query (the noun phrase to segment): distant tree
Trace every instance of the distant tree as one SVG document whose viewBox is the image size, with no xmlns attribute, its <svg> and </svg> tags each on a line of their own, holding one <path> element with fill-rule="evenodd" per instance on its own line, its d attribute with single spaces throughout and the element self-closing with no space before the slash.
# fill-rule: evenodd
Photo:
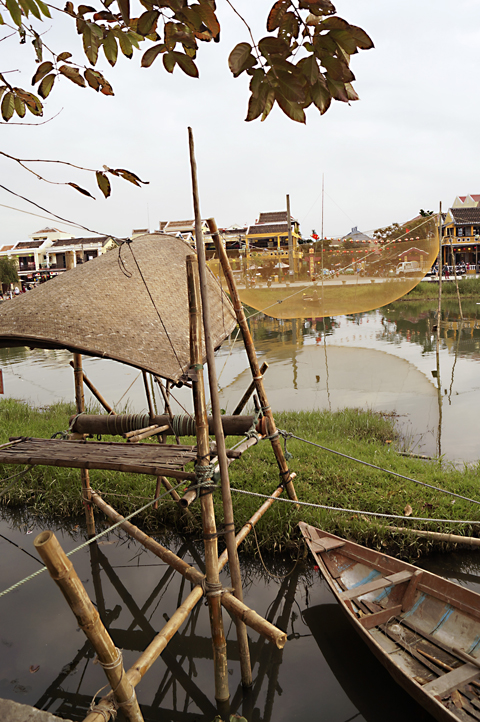
<svg viewBox="0 0 480 722">
<path fill-rule="evenodd" d="M 9 258 L 5 256 L 0 257 L 0 284 L 6 284 L 15 283 L 19 281 L 17 260 L 13 258 Z"/>
<path fill-rule="evenodd" d="M 81 88 L 88 87 L 107 96 L 115 94 L 105 74 L 94 68 L 102 54 L 112 67 L 117 63 L 119 52 L 129 59 L 142 47 L 141 67 L 148 68 L 161 56 L 166 72 L 172 73 L 177 66 L 193 79 L 199 76 L 196 59 L 199 41 L 220 41 L 220 25 L 214 0 L 96 0 L 96 6 L 81 4 L 76 6 L 68 0 L 63 10 L 41 0 L 0 0 L 0 39 L 3 52 L 3 68 L 9 69 L 8 43 L 16 38 L 27 48 L 32 44 L 35 52 L 31 84 L 36 87 L 36 95 L 25 88 L 11 85 L 6 69 L 0 73 L 0 115 L 5 123 L 15 116 L 22 122 L 27 111 L 37 117 L 43 115 L 43 102 L 60 82 L 67 80 Z M 351 84 L 355 77 L 350 68 L 350 55 L 374 47 L 371 39 L 362 29 L 337 16 L 335 6 L 328 0 L 276 0 L 271 7 L 265 3 L 267 36 L 256 41 L 247 22 L 240 14 L 231 0 L 223 0 L 244 21 L 250 42 L 238 42 L 229 55 L 229 68 L 235 78 L 245 72 L 250 76 L 250 95 L 246 120 L 265 120 L 276 103 L 291 120 L 306 123 L 305 109 L 313 104 L 322 115 L 327 111 L 333 99 L 347 103 L 359 99 Z M 63 48 L 50 47 L 43 22 L 45 18 L 51 19 L 62 14 L 70 18 L 82 40 L 84 57 L 76 60 L 73 55 L 74 43 L 66 36 Z M 135 174 L 124 169 L 104 167 L 95 171 L 98 188 L 107 198 L 111 192 L 109 176 L 118 176 L 139 186 L 142 182 Z M 30 162 L 1 153 L 28 168 Z M 81 193 L 91 195 L 87 190 L 70 181 L 71 186 Z"/>
<path fill-rule="evenodd" d="M 417 239 L 422 240 L 432 235 L 434 218 L 432 213 L 428 212 L 425 216 L 421 216 L 403 224 L 394 223 L 389 226 L 377 229 L 373 233 L 373 237 L 384 243 L 387 243 L 399 239 L 405 240 L 407 237 L 415 240 Z"/>
<path fill-rule="evenodd" d="M 433 211 L 426 211 L 422 209 L 420 209 L 419 214 L 420 212 L 420 216 L 424 217 L 428 217 L 433 215 Z"/>
</svg>

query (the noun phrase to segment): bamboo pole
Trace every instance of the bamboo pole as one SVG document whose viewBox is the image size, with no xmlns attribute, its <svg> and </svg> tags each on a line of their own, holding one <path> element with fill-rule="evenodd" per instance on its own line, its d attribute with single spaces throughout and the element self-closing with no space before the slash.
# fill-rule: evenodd
<svg viewBox="0 0 480 722">
<path fill-rule="evenodd" d="M 152 420 L 155 416 L 155 412 L 150 391 L 148 384 L 148 379 L 146 370 L 142 370 L 142 374 L 146 395 L 147 402 L 149 410 L 149 415 Z"/>
<path fill-rule="evenodd" d="M 104 398 L 98 390 L 88 378 L 82 368 L 83 382 L 89 389 L 103 407 L 108 413 L 112 415 L 116 415 L 116 413 L 113 409 Z M 75 368 L 74 361 L 69 361 L 71 368 Z"/>
<path fill-rule="evenodd" d="M 81 468 L 81 474 L 82 496 L 86 519 L 87 533 L 89 537 L 95 536 L 95 521 L 93 511 L 93 507 L 91 503 L 91 491 L 89 473 L 87 469 Z M 73 363 L 75 387 L 75 394 L 77 414 L 82 414 L 85 409 L 83 385 L 84 375 L 82 365 L 82 355 L 78 353 L 74 353 L 73 358 Z"/>
<path fill-rule="evenodd" d="M 126 674 L 133 686 L 137 685 L 166 647 L 170 640 L 187 618 L 190 613 L 203 596 L 202 586 L 197 585 L 140 656 Z M 274 502 L 282 493 L 283 487 L 279 486 L 257 511 L 250 518 L 234 538 L 238 547 Z M 114 709 L 112 694 L 103 698 L 97 706 L 102 712 L 90 712 L 83 722 L 108 722 Z M 219 573 L 229 560 L 226 549 L 218 559 L 218 571 Z M 127 523 L 120 525 L 130 534 Z M 105 511 L 109 517 L 109 512 Z"/>
<path fill-rule="evenodd" d="M 226 643 L 223 626 L 220 591 L 221 587 L 218 569 L 218 543 L 212 490 L 204 487 L 200 491 L 205 554 L 207 597 L 209 607 L 213 649 L 215 680 L 215 697 L 217 701 L 229 700 L 228 679 L 228 667 L 226 651 Z M 192 384 L 197 434 L 197 468 L 208 467 L 210 458 L 207 414 L 206 410 L 201 345 L 200 298 L 198 285 L 197 260 L 195 256 L 187 256 L 187 279 L 190 319 L 190 344 L 191 366 L 199 372 Z M 211 472 L 204 481 L 211 481 Z"/>
<path fill-rule="evenodd" d="M 437 532 L 422 530 L 417 530 L 409 528 L 405 528 L 392 526 L 386 526 L 388 530 L 400 532 L 408 532 L 421 537 L 424 537 L 446 542 L 451 543 L 463 544 L 473 546 L 480 546 L 480 538 Z"/>
<path fill-rule="evenodd" d="M 202 232 L 197 177 L 197 172 L 192 129 L 189 127 L 189 139 L 195 219 L 195 229 L 204 334 L 214 430 L 217 448 L 218 462 L 220 468 L 221 488 L 224 517 L 225 540 L 228 553 L 230 574 L 235 596 L 241 604 L 243 600 L 242 582 L 235 536 L 234 514 L 231 496 L 225 440 L 221 419 L 221 413 L 215 364 L 214 346 L 210 328 L 210 310 L 205 249 Z M 246 688 L 252 685 L 252 676 L 247 632 L 245 624 L 240 616 L 236 615 L 234 619 L 236 627 L 240 659 L 242 683 Z"/>
<path fill-rule="evenodd" d="M 162 381 L 159 377 L 155 376 L 155 380 L 159 387 L 164 401 L 164 410 L 168 415 L 171 427 L 173 424 L 173 414 L 170 403 L 169 398 L 169 386 L 167 381 L 167 387 L 165 388 Z M 180 444 L 180 440 L 179 436 L 175 436 L 177 444 Z"/>
<path fill-rule="evenodd" d="M 283 483 L 291 500 L 298 501 L 289 468 L 282 449 L 271 408 L 268 401 L 253 342 L 236 286 L 227 254 L 221 242 L 215 220 L 212 218 L 207 221 L 224 274 L 226 279 L 238 322 L 240 326 L 255 385 L 264 415 L 266 419 L 270 441 L 280 470 L 280 475 Z"/>
<path fill-rule="evenodd" d="M 253 380 L 248 387 L 240 401 L 234 410 L 232 415 L 238 415 L 242 412 L 255 389 L 255 383 Z M 268 363 L 264 362 L 260 368 L 260 372 L 263 376 L 269 367 Z"/>
<path fill-rule="evenodd" d="M 51 576 L 58 585 L 74 614 L 80 627 L 88 638 L 95 650 L 99 661 L 104 670 L 112 689 L 117 707 L 121 707 L 122 711 L 130 722 L 143 722 L 143 717 L 139 707 L 134 688 L 124 672 L 122 657 L 100 619 L 99 615 L 88 596 L 70 561 L 64 552 L 54 534 L 49 530 L 38 535 L 34 541 L 34 545 L 45 564 Z"/>
</svg>

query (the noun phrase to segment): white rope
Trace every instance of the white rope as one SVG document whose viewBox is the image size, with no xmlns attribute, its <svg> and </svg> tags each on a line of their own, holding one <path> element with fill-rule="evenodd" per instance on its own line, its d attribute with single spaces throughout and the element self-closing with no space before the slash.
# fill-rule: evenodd
<svg viewBox="0 0 480 722">
<path fill-rule="evenodd" d="M 350 513 L 387 518 L 401 519 L 404 521 L 410 520 L 430 522 L 447 523 L 476 525 L 480 524 L 480 520 L 458 520 L 414 517 L 412 516 L 407 517 L 399 515 L 381 513 L 379 512 L 372 512 L 355 509 L 341 508 L 296 500 L 288 499 L 284 497 L 274 497 L 267 495 L 235 488 L 231 486 L 231 491 L 248 495 L 254 496 L 265 499 L 271 499 L 276 501 L 333 511 Z"/>
</svg>

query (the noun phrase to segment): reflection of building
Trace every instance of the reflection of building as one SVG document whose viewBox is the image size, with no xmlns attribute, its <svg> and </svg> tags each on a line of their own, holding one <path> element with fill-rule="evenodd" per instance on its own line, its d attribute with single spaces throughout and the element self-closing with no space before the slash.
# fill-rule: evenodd
<svg viewBox="0 0 480 722">
<path fill-rule="evenodd" d="M 444 216 L 442 230 L 443 263 L 449 265 L 464 263 L 477 267 L 479 262 L 480 230 L 480 195 L 463 196 L 456 199 L 453 205 Z"/>
<path fill-rule="evenodd" d="M 0 248 L 0 255 L 18 259 L 18 274 L 21 282 L 32 283 L 47 279 L 79 264 L 89 261 L 106 252 L 115 243 L 107 236 L 98 236 L 87 238 L 75 238 L 68 234 L 52 228 L 46 228 L 31 235 L 30 240 L 22 241 Z"/>
</svg>

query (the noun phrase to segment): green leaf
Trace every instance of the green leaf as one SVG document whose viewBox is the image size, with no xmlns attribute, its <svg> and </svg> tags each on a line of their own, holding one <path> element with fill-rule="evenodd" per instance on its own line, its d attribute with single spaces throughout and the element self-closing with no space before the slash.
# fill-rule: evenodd
<svg viewBox="0 0 480 722">
<path fill-rule="evenodd" d="M 177 63 L 185 73 L 191 77 L 199 78 L 199 73 L 197 67 L 191 58 L 184 54 L 177 52 L 174 53 Z"/>
<path fill-rule="evenodd" d="M 1 105 L 1 112 L 2 118 L 6 121 L 10 120 L 13 115 L 14 111 L 14 94 L 9 90 L 3 97 Z"/>
<path fill-rule="evenodd" d="M 19 4 L 14 0 L 6 0 L 6 6 L 15 24 L 20 27 L 22 23 L 22 19 L 21 10 Z"/>
<path fill-rule="evenodd" d="M 49 95 L 52 88 L 55 80 L 55 74 L 50 74 L 45 77 L 40 84 L 38 90 L 39 95 L 44 99 Z"/>
<path fill-rule="evenodd" d="M 230 54 L 228 61 L 229 68 L 235 78 L 237 77 L 246 69 L 254 67 L 257 63 L 257 61 L 251 53 L 252 46 L 248 43 L 245 42 L 237 44 Z"/>
<path fill-rule="evenodd" d="M 1 14 L 0 15 L 0 25 L 3 25 L 4 24 L 4 20 Z"/>
<path fill-rule="evenodd" d="M 73 82 L 81 87 L 86 87 L 86 83 L 83 77 L 79 73 L 78 69 L 70 66 L 63 65 L 59 67 L 59 72 Z"/>
<path fill-rule="evenodd" d="M 345 87 L 347 94 L 347 96 L 349 101 L 354 101 L 359 100 L 359 96 L 358 95 L 351 84 L 346 82 Z"/>
<path fill-rule="evenodd" d="M 331 30 L 329 34 L 335 41 L 341 49 L 345 51 L 348 55 L 352 55 L 357 53 L 357 46 L 355 41 L 347 30 Z"/>
<path fill-rule="evenodd" d="M 18 0 L 19 4 L 25 15 L 28 18 L 30 12 L 30 8 L 26 0 Z"/>
<path fill-rule="evenodd" d="M 269 88 L 265 101 L 265 106 L 263 111 L 261 120 L 262 122 L 266 119 L 274 105 L 275 101 L 275 92 L 273 88 Z"/>
<path fill-rule="evenodd" d="M 14 101 L 15 111 L 19 117 L 23 118 L 25 116 L 26 110 L 25 102 L 18 96 L 15 96 Z"/>
<path fill-rule="evenodd" d="M 131 59 L 133 54 L 133 50 L 132 43 L 127 34 L 115 28 L 113 30 L 119 42 L 120 48 L 122 52 L 127 58 Z"/>
<path fill-rule="evenodd" d="M 249 100 L 247 114 L 245 120 L 249 122 L 257 118 L 264 112 L 266 104 L 266 95 L 263 93 L 259 93 L 257 96 L 251 95 Z"/>
<path fill-rule="evenodd" d="M 15 94 L 22 98 L 25 102 L 26 106 L 33 115 L 38 116 L 43 116 L 43 107 L 41 101 L 34 95 L 20 88 L 13 88 Z"/>
<path fill-rule="evenodd" d="M 301 60 L 298 65 L 310 85 L 314 85 L 318 79 L 320 75 L 320 71 L 318 67 L 317 61 L 314 55 L 311 55 Z"/>
<path fill-rule="evenodd" d="M 349 101 L 347 89 L 345 84 L 341 82 L 333 80 L 327 76 L 326 80 L 328 89 L 334 99 L 344 102 L 348 102 Z"/>
<path fill-rule="evenodd" d="M 279 55 L 284 58 L 288 57 L 292 53 L 289 45 L 286 41 L 279 38 L 266 36 L 268 37 L 263 38 L 258 42 L 258 46 L 261 53 L 266 57 L 273 55 Z"/>
<path fill-rule="evenodd" d="M 169 52 L 165 53 L 163 57 L 163 63 L 165 68 L 169 73 L 173 73 L 173 70 L 175 66 L 176 60 L 175 53 L 169 51 Z"/>
<path fill-rule="evenodd" d="M 291 4 L 291 0 L 277 0 L 272 7 L 269 13 L 267 21 L 267 32 L 273 32 L 277 28 L 279 28 L 282 20 L 288 8 Z"/>
<path fill-rule="evenodd" d="M 153 10 L 144 13 L 139 17 L 137 27 L 138 31 L 141 35 L 146 36 L 155 31 L 159 14 L 160 14 L 158 10 Z"/>
<path fill-rule="evenodd" d="M 75 183 L 71 182 L 67 182 L 66 185 L 68 185 L 72 187 L 82 194 L 95 200 L 94 196 L 93 196 L 86 190 Z"/>
<path fill-rule="evenodd" d="M 105 173 L 96 170 L 96 175 L 97 185 L 104 195 L 105 199 L 109 197 L 111 193 L 111 185 L 109 180 Z"/>
<path fill-rule="evenodd" d="M 141 67 L 149 67 L 154 61 L 159 54 L 165 52 L 166 48 L 165 44 L 161 43 L 150 48 L 145 52 L 142 58 L 141 63 Z"/>
<path fill-rule="evenodd" d="M 326 69 L 328 77 L 333 81 L 348 82 L 355 80 L 355 76 L 354 75 L 346 63 L 333 56 L 326 56 L 322 58 L 322 64 Z"/>
<path fill-rule="evenodd" d="M 291 119 L 297 122 L 306 123 L 306 119 L 304 109 L 300 105 L 285 98 L 281 92 L 277 89 L 275 94 L 275 98 L 278 104 L 284 113 Z"/>
<path fill-rule="evenodd" d="M 94 89 L 97 93 L 100 87 L 100 82 L 99 77 L 100 73 L 89 68 L 85 70 L 84 75 L 85 79 L 90 87 Z"/>
<path fill-rule="evenodd" d="M 62 62 L 68 60 L 71 56 L 72 58 L 72 53 L 68 52 L 63 52 L 57 56 L 57 61 Z"/>
<path fill-rule="evenodd" d="M 207 2 L 201 2 L 198 11 L 203 22 L 209 30 L 214 38 L 218 36 L 220 32 L 220 26 L 217 19 L 215 12 L 212 6 Z"/>
<path fill-rule="evenodd" d="M 109 30 L 106 35 L 103 41 L 103 46 L 105 57 L 112 67 L 116 64 L 118 52 L 118 48 L 116 39 L 114 34 L 112 30 Z"/>
<path fill-rule="evenodd" d="M 129 0 L 117 0 L 118 5 L 123 20 L 126 25 L 128 25 L 130 20 L 130 4 Z"/>
<path fill-rule="evenodd" d="M 0 89 L 0 102 L 4 94 L 7 89 L 7 86 L 1 86 Z"/>
<path fill-rule="evenodd" d="M 49 61 L 40 64 L 37 69 L 32 79 L 32 85 L 34 85 L 47 75 L 53 68 L 53 63 Z"/>
<path fill-rule="evenodd" d="M 330 106 L 331 102 L 331 95 L 325 83 L 320 81 L 313 85 L 310 89 L 311 96 L 313 101 L 315 105 L 319 110 L 322 115 L 327 111 Z"/>
<path fill-rule="evenodd" d="M 83 43 L 84 50 L 85 54 L 92 65 L 96 64 L 98 57 L 98 36 L 92 32 L 92 23 L 86 22 L 84 26 L 82 35 Z"/>
<path fill-rule="evenodd" d="M 32 42 L 32 46 L 33 44 L 36 54 L 37 59 L 40 63 L 41 62 L 43 58 L 43 44 L 40 36 L 33 29 L 32 31 L 34 35 L 34 39 Z"/>
</svg>

